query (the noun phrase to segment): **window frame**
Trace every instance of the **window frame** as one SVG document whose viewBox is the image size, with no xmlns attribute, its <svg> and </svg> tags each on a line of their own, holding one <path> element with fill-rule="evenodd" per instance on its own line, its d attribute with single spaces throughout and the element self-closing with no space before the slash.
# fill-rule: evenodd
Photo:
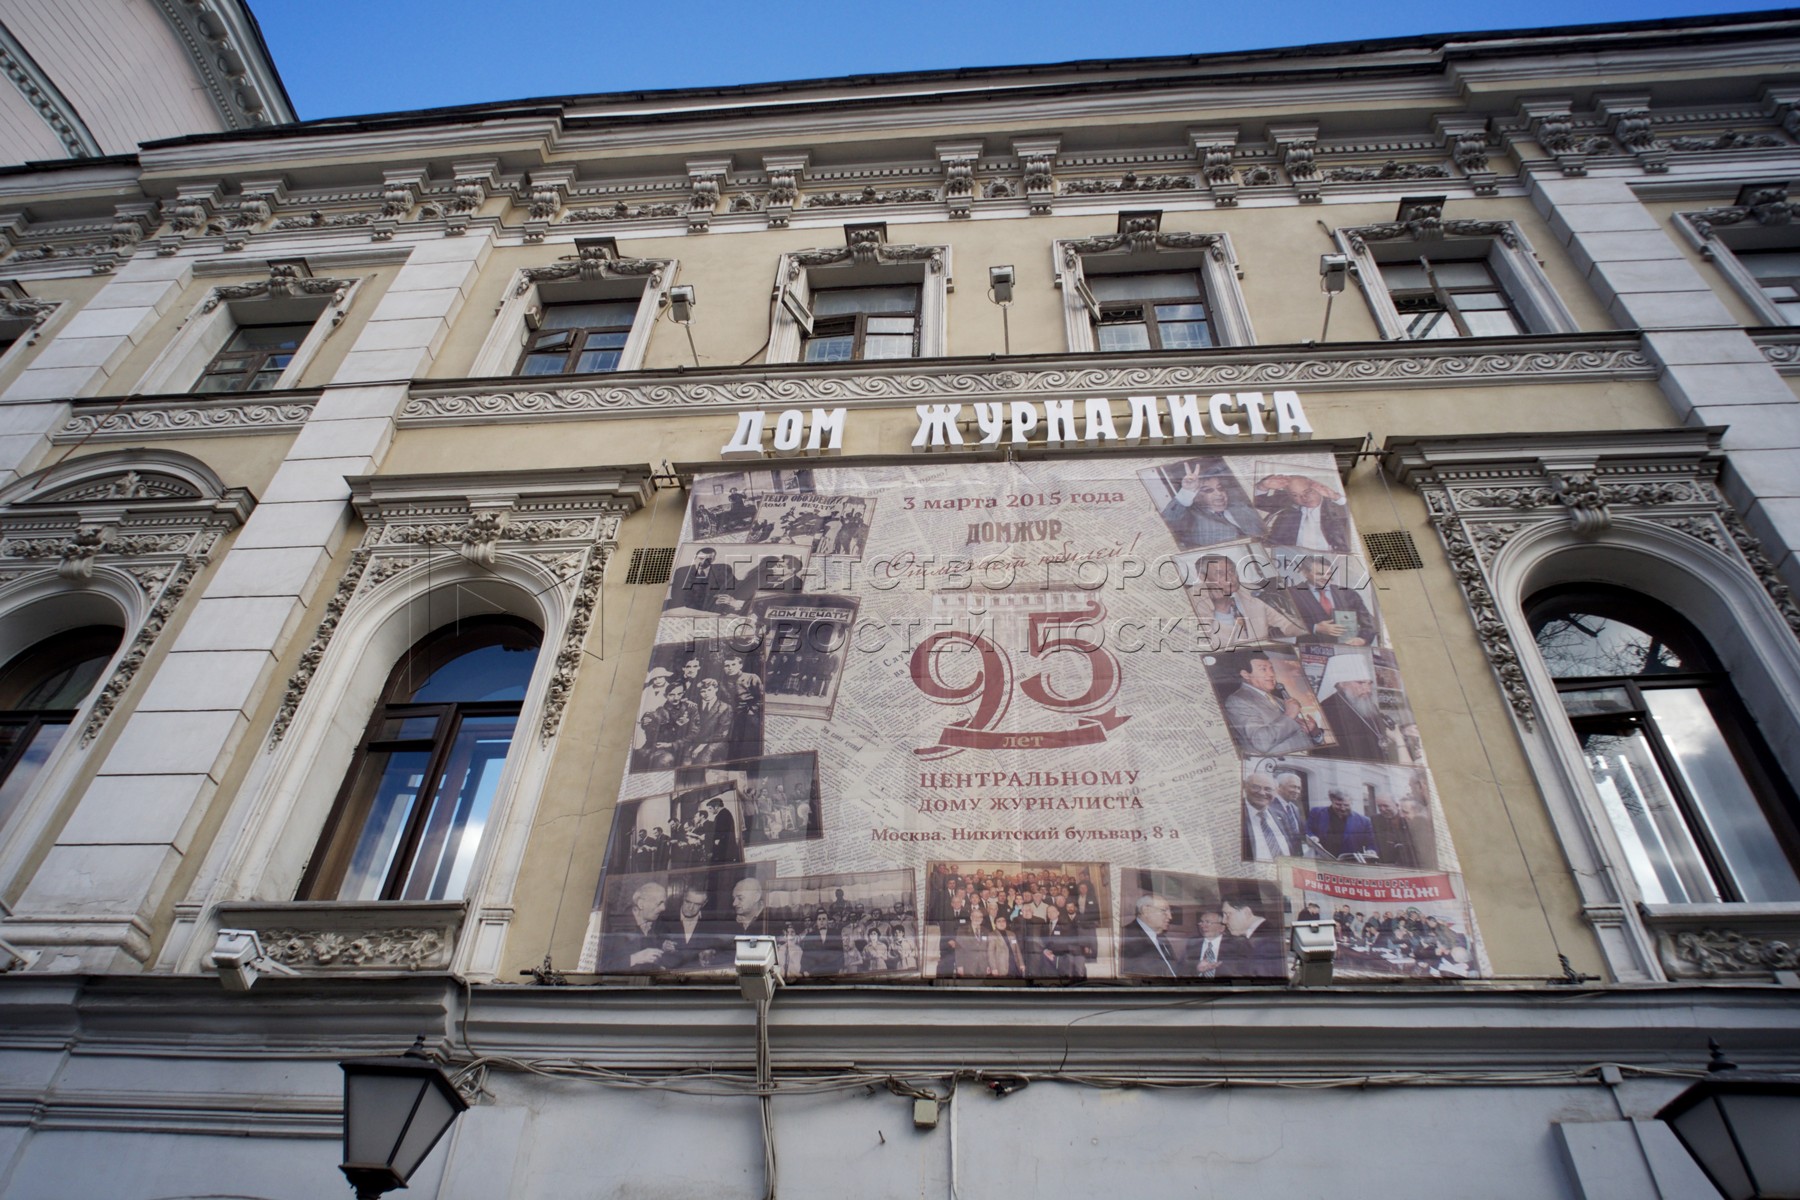
<svg viewBox="0 0 1800 1200">
<path fill-rule="evenodd" d="M 1789 224 L 1764 225 L 1754 219 L 1728 225 L 1715 224 L 1706 218 L 1721 219 L 1715 210 L 1676 213 L 1673 222 L 1691 246 L 1716 267 L 1730 289 L 1752 312 L 1760 325 L 1787 328 L 1800 327 L 1800 318 L 1791 321 L 1763 290 L 1761 280 L 1753 274 L 1741 255 L 1763 251 L 1783 251 L 1800 253 L 1800 227 Z M 1755 209 L 1744 209 L 1744 215 L 1753 217 Z M 1741 205 L 1727 211 L 1737 212 Z"/>
<path fill-rule="evenodd" d="M 1576 715 L 1562 712 L 1585 756 L 1587 734 L 1607 732 L 1607 727 L 1642 730 L 1657 770 L 1716 898 L 1697 898 L 1668 902 L 1678 904 L 1749 904 L 1712 831 L 1713 822 L 1697 800 L 1643 692 L 1685 689 L 1699 693 L 1776 842 L 1800 876 L 1800 800 L 1778 766 L 1752 716 L 1701 633 L 1668 606 L 1643 593 L 1603 584 L 1564 584 L 1543 589 L 1524 599 L 1521 606 L 1536 647 L 1546 610 L 1580 604 L 1601 610 L 1595 615 L 1679 635 L 1663 642 L 1678 649 L 1682 668 L 1625 675 L 1557 677 L 1544 665 L 1558 698 L 1571 693 L 1624 689 L 1631 709 Z"/>
<path fill-rule="evenodd" d="M 1442 262 L 1479 260 L 1487 266 L 1524 330 L 1515 335 L 1467 335 L 1478 337 L 1519 337 L 1580 332 L 1574 317 L 1550 283 L 1519 225 L 1512 221 L 1444 222 L 1446 232 L 1433 236 L 1383 236 L 1383 226 L 1339 228 L 1333 234 L 1342 252 L 1351 258 L 1355 275 L 1384 341 L 1453 340 L 1408 338 L 1408 320 L 1397 308 L 1380 269 L 1383 263 L 1400 263 L 1425 259 Z M 1463 234 L 1451 227 L 1475 225 L 1483 232 Z"/>
<path fill-rule="evenodd" d="M 882 284 L 847 287 L 817 288 L 812 290 L 813 302 L 821 293 L 861 290 L 870 287 L 910 287 L 914 294 L 914 305 L 908 310 L 857 311 L 846 314 L 817 315 L 815 302 L 812 331 L 802 329 L 801 362 L 838 362 L 843 361 L 872 362 L 903 361 L 920 357 L 921 332 L 923 320 L 923 286 L 907 284 Z M 912 351 L 909 355 L 867 359 L 864 355 L 870 318 L 907 317 L 913 321 Z M 852 338 L 852 354 L 849 360 L 831 359 L 810 360 L 806 358 L 807 346 L 824 337 L 842 337 L 841 333 L 821 334 L 817 331 L 820 325 L 827 322 L 839 323 L 848 321 Z"/>
<path fill-rule="evenodd" d="M 1253 345 L 1257 341 L 1240 284 L 1241 271 L 1229 233 L 1199 234 L 1213 242 L 1208 248 L 1164 247 L 1152 243 L 1148 249 L 1083 250 L 1084 239 L 1057 239 L 1051 244 L 1055 282 L 1062 293 L 1066 343 L 1071 353 L 1191 353 L 1206 349 Z M 1207 306 L 1211 346 L 1204 348 L 1100 351 L 1097 334 L 1100 306 L 1087 281 L 1090 276 L 1165 274 L 1193 271 L 1201 283 L 1201 302 Z"/>
<path fill-rule="evenodd" d="M 414 701 L 409 698 L 434 669 L 493 644 L 522 650 L 529 642 L 539 658 L 543 651 L 543 631 L 522 619 L 505 614 L 442 627 L 417 641 L 397 660 L 364 728 L 296 892 L 296 900 L 355 903 L 456 901 L 464 896 L 409 896 L 405 895 L 427 828 L 440 803 L 438 788 L 465 721 L 469 717 L 510 716 L 516 719 L 506 758 L 510 758 L 526 701 Z M 417 752 L 420 748 L 429 751 L 420 787 L 377 898 L 343 900 L 339 894 L 364 830 L 380 777 L 369 787 L 363 786 L 372 755 Z M 378 736 L 387 722 L 436 714 L 436 728 L 431 739 Z M 429 669 L 418 671 L 422 659 Z M 397 699 L 403 689 L 408 699 Z M 479 840 L 473 853 L 480 854 Z"/>
<path fill-rule="evenodd" d="M 202 370 L 191 389 L 195 395 L 243 395 L 275 390 L 282 375 L 311 331 L 312 322 L 284 322 L 263 324 L 237 324 L 221 347 Z M 250 329 L 276 329 L 305 330 L 295 338 L 292 350 L 285 347 L 233 350 L 233 343 Z M 284 352 L 289 359 L 277 375 L 275 385 L 265 389 L 248 386 L 229 387 L 216 390 L 207 390 L 202 386 L 208 378 L 237 376 L 242 384 L 251 385 L 263 374 L 270 359 Z M 242 356 L 253 359 L 253 366 L 229 371 L 219 369 L 219 361 L 229 356 Z"/>
<path fill-rule="evenodd" d="M 299 388 L 308 369 L 355 302 L 362 279 L 348 280 L 340 299 L 328 295 L 264 296 L 233 300 L 222 298 L 223 287 L 212 288 L 190 311 L 179 333 L 172 338 L 146 371 L 131 395 L 187 394 L 197 396 L 233 396 L 262 395 Z M 241 327 L 310 323 L 310 329 L 272 388 L 259 392 L 202 393 L 196 390 L 201 376 Z"/>
<path fill-rule="evenodd" d="M 1457 300 L 1457 296 L 1498 294 L 1504 302 L 1501 308 L 1469 311 L 1506 311 L 1524 333 L 1525 322 L 1509 294 L 1485 258 L 1441 258 L 1434 265 L 1428 256 L 1422 256 L 1418 261 L 1426 276 L 1428 287 L 1397 289 L 1390 285 L 1384 271 L 1383 284 L 1400 318 L 1407 323 L 1409 335 L 1405 340 L 1450 340 L 1411 336 L 1412 322 L 1406 319 L 1420 314 L 1411 312 L 1404 306 L 1426 297 L 1436 302 L 1436 309 L 1449 319 L 1459 338 L 1482 336 L 1517 336 L 1505 334 L 1476 334 L 1469 326 L 1463 307 Z M 1451 263 L 1478 263 L 1492 282 L 1492 287 L 1446 286 L 1440 281 L 1436 266 Z M 1380 264 L 1380 266 L 1408 265 L 1402 259 Z"/>
<path fill-rule="evenodd" d="M 771 297 L 771 331 L 763 362 L 802 364 L 806 322 L 811 322 L 813 289 L 918 285 L 919 291 L 915 356 L 910 359 L 854 359 L 866 367 L 886 363 L 914 363 L 947 355 L 947 296 L 954 289 L 950 245 L 889 246 L 884 239 L 858 261 L 847 245 L 794 251 L 779 255 Z"/>
<path fill-rule="evenodd" d="M 623 359 L 624 349 L 637 322 L 635 310 L 632 320 L 624 325 L 594 325 L 549 327 L 543 324 L 532 327 L 528 321 L 527 336 L 512 374 L 522 378 L 551 378 L 567 375 L 617 372 Z M 618 347 L 619 359 L 613 366 L 597 371 L 580 371 L 573 369 L 586 349 L 586 340 L 589 335 L 624 333 L 625 341 Z M 555 372 L 529 373 L 524 369 L 534 354 L 549 353 L 538 348 L 541 341 L 559 334 L 570 334 L 572 340 L 564 356 L 564 370 Z M 540 310 L 545 316 L 553 308 L 608 303 L 628 303 L 628 300 L 613 301 L 597 299 L 564 301 L 544 304 Z"/>
<path fill-rule="evenodd" d="M 1205 282 L 1200 272 L 1194 274 L 1198 295 L 1189 297 L 1144 297 L 1116 300 L 1096 300 L 1099 315 L 1095 318 L 1096 350 L 1103 353 L 1127 353 L 1143 350 L 1170 352 L 1210 348 L 1218 344 L 1215 331 L 1214 306 L 1206 293 Z M 1208 344 L 1203 347 L 1167 347 L 1163 345 L 1160 314 L 1152 315 L 1159 305 L 1197 303 L 1206 312 L 1203 322 L 1207 331 Z M 1113 322 L 1117 324 L 1143 324 L 1149 345 L 1145 347 L 1110 349 L 1100 345 L 1099 331 L 1110 323 L 1105 320 L 1108 310 L 1136 308 L 1142 312 L 1137 322 Z M 1191 273 L 1184 271 L 1138 272 L 1098 277 L 1125 278 Z"/>
<path fill-rule="evenodd" d="M 643 260 L 651 265 L 643 274 L 621 274 L 602 264 L 597 278 L 535 279 L 532 274 L 545 268 L 521 268 L 512 274 L 498 312 L 469 370 L 470 378 L 493 378 L 553 380 L 567 376 L 528 376 L 517 373 L 536 331 L 530 325 L 547 305 L 638 299 L 638 305 L 617 365 L 604 375 L 642 369 L 658 314 L 667 304 L 667 294 L 677 278 L 680 264 L 676 259 Z M 573 242 L 562 248 L 575 249 Z"/>
</svg>

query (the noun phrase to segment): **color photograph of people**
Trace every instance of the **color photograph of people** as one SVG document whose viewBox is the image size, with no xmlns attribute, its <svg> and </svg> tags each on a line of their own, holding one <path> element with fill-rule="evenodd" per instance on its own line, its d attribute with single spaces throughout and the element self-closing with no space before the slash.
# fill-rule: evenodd
<svg viewBox="0 0 1800 1200">
<path fill-rule="evenodd" d="M 728 639 L 703 639 L 658 645 L 653 648 L 627 770 L 638 772 L 666 770 L 758 756 L 762 750 L 764 703 L 760 646 L 746 652 Z"/>
<path fill-rule="evenodd" d="M 1244 578 L 1245 571 L 1261 572 L 1261 560 L 1252 556 L 1250 547 L 1236 547 L 1236 553 L 1206 552 L 1188 559 L 1177 559 L 1188 583 L 1189 598 L 1201 627 L 1214 647 L 1224 650 L 1278 641 L 1291 644 L 1306 632 L 1302 620 L 1287 609 L 1287 590 L 1268 581 L 1257 580 L 1258 586 L 1251 587 Z"/>
<path fill-rule="evenodd" d="M 741 818 L 745 845 L 755 847 L 803 841 L 823 836 L 817 778 L 817 754 L 811 751 L 681 770 L 676 776 L 677 788 L 726 788 Z"/>
<path fill-rule="evenodd" d="M 1106 865 L 1095 863 L 933 862 L 926 875 L 925 977 L 969 980 L 1040 979 L 1075 980 L 1110 977 L 1110 912 Z"/>
<path fill-rule="evenodd" d="M 1271 649 L 1263 650 L 1239 650 L 1206 657 L 1209 674 L 1234 743 L 1242 756 L 1299 753 L 1333 746 L 1335 741 L 1302 667 L 1291 650 Z"/>
<path fill-rule="evenodd" d="M 1204 456 L 1145 469 L 1139 473 L 1178 547 L 1188 549 L 1264 537 L 1264 520 L 1223 457 Z"/>
<path fill-rule="evenodd" d="M 1245 764 L 1242 794 L 1242 859 L 1268 863 L 1277 858 L 1302 857 L 1427 869 L 1438 868 L 1437 841 L 1424 773 L 1410 768 L 1298 756 L 1250 760 Z"/>
<path fill-rule="evenodd" d="M 1293 561 L 1285 579 L 1285 607 L 1296 616 L 1304 631 L 1303 641 L 1330 642 L 1346 646 L 1372 646 L 1381 644 L 1381 631 L 1360 589 L 1349 582 L 1358 576 L 1367 584 L 1367 573 L 1357 558 L 1344 555 L 1306 554 Z"/>
<path fill-rule="evenodd" d="M 1309 551 L 1344 554 L 1352 550 L 1349 514 L 1342 488 L 1335 476 L 1327 479 L 1311 471 L 1281 463 L 1258 462 L 1253 504 L 1266 515 L 1265 540 L 1275 545 Z"/>
<path fill-rule="evenodd" d="M 598 904 L 602 919 L 595 963 L 590 969 L 602 974 L 694 974 L 731 969 L 735 954 L 732 927 L 738 921 L 734 910 L 751 893 L 767 885 L 755 876 L 756 867 L 739 865 L 715 870 L 612 874 L 605 876 Z"/>
<path fill-rule="evenodd" d="M 1394 869 L 1337 865 L 1328 870 L 1294 866 L 1283 883 L 1288 903 L 1295 906 L 1295 921 L 1331 920 L 1337 945 L 1333 978 L 1412 976 L 1464 978 L 1480 974 L 1467 906 L 1448 875 L 1418 876 Z"/>
<path fill-rule="evenodd" d="M 918 916 L 914 898 L 915 878 L 911 870 L 779 878 L 768 883 L 765 892 L 767 930 L 777 938 L 777 961 L 783 977 L 791 981 L 842 976 L 916 977 L 919 966 Z"/>
<path fill-rule="evenodd" d="M 1118 946 L 1119 975 L 1124 978 L 1221 981 L 1260 978 L 1286 979 L 1286 954 L 1282 934 L 1282 897 L 1274 882 L 1216 877 L 1166 871 L 1125 869 L 1121 881 L 1121 925 Z"/>
<path fill-rule="evenodd" d="M 1378 687 L 1379 662 L 1392 659 L 1387 652 L 1336 646 L 1300 646 L 1299 657 L 1319 699 L 1321 710 L 1334 736 L 1335 746 L 1317 751 L 1320 755 L 1374 762 L 1416 765 L 1417 726 L 1401 692 L 1397 690 Z"/>
</svg>

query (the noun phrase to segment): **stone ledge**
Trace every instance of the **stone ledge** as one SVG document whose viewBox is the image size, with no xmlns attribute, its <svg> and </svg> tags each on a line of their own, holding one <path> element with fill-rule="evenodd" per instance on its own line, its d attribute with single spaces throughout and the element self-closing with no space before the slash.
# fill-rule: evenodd
<svg viewBox="0 0 1800 1200">
<path fill-rule="evenodd" d="M 387 971 L 435 971 L 448 969 L 466 914 L 465 902 L 241 902 L 220 904 L 214 913 L 220 927 L 254 929 L 270 958 L 305 974 Z"/>
</svg>

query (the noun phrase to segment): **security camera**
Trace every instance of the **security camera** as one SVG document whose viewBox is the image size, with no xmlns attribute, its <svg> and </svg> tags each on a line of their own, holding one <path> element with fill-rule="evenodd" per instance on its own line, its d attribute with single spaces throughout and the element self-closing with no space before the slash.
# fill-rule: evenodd
<svg viewBox="0 0 1800 1200">
<path fill-rule="evenodd" d="M 249 991 L 262 974 L 297 975 L 296 971 L 270 958 L 265 952 L 255 931 L 244 929 L 221 929 L 207 962 L 219 975 L 222 984 L 228 991 Z"/>
<path fill-rule="evenodd" d="M 685 323 L 691 320 L 692 311 L 696 304 L 695 288 L 691 285 L 681 285 L 670 288 L 668 295 L 672 319 L 679 323 Z"/>
<path fill-rule="evenodd" d="M 745 999 L 754 1003 L 771 1001 L 780 978 L 777 964 L 775 939 L 769 937 L 739 936 L 735 938 L 735 964 L 741 993 Z"/>
<path fill-rule="evenodd" d="M 1323 986 L 1332 982 L 1336 947 L 1336 923 L 1330 920 L 1313 920 L 1293 923 L 1291 944 L 1295 960 L 1294 983 L 1299 986 Z"/>
<path fill-rule="evenodd" d="M 1012 302 L 1015 277 L 1014 267 L 1010 265 L 990 267 L 990 287 L 993 293 L 994 301 L 999 304 L 1006 304 Z"/>
</svg>

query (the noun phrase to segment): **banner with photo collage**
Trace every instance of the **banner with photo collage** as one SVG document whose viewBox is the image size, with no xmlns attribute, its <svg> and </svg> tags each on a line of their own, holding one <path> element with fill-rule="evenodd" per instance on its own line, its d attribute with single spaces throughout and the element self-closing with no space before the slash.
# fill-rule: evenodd
<svg viewBox="0 0 1800 1200">
<path fill-rule="evenodd" d="M 1489 971 L 1332 454 L 1263 448 L 1240 453 L 996 463 L 937 460 L 879 467 L 799 466 L 702 474 L 695 480 L 649 665 L 579 970 L 607 975 L 701 978 L 731 969 L 736 935 L 772 936 L 789 981 L 984 980 L 1238 981 L 1287 977 L 1286 927 L 1317 912 L 1338 921 L 1338 977 L 1481 976 Z"/>
</svg>

